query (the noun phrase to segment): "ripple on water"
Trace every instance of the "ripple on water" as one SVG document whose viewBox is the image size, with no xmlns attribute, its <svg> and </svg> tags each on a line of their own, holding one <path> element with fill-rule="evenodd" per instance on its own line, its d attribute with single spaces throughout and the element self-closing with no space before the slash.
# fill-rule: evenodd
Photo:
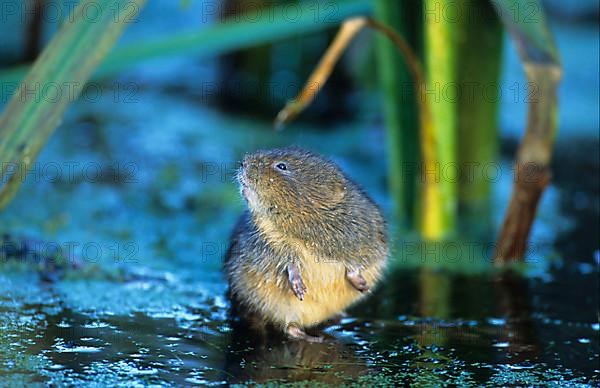
<svg viewBox="0 0 600 388">
<path fill-rule="evenodd" d="M 78 346 L 72 346 L 58 345 L 54 347 L 55 351 L 59 353 L 95 353 L 100 352 L 104 349 L 101 347 L 96 347 L 80 345 Z"/>
<path fill-rule="evenodd" d="M 116 329 L 116 327 L 110 325 L 109 323 L 100 321 L 95 321 L 87 323 L 86 323 L 82 325 L 83 328 L 88 329 L 108 328 L 112 329 Z"/>
</svg>

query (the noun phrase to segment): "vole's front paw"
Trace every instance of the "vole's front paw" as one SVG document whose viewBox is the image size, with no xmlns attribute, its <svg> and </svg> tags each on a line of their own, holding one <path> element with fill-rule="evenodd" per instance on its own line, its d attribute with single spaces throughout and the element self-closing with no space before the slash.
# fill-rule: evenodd
<svg viewBox="0 0 600 388">
<path fill-rule="evenodd" d="M 292 281 L 292 289 L 294 293 L 299 300 L 303 300 L 304 296 L 307 291 L 307 289 L 303 282 L 301 278 L 297 278 Z"/>
<path fill-rule="evenodd" d="M 358 270 L 347 270 L 346 276 L 349 281 L 354 288 L 361 292 L 365 292 L 369 290 L 369 287 L 367 282 Z"/>
<path fill-rule="evenodd" d="M 303 300 L 304 296 L 307 291 L 307 288 L 303 282 L 298 267 L 294 264 L 288 264 L 288 278 L 292 289 L 294 293 L 299 300 Z"/>
</svg>

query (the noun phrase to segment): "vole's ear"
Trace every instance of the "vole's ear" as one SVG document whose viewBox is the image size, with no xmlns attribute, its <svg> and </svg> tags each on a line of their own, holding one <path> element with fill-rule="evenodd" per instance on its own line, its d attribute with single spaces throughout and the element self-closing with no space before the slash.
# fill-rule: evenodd
<svg viewBox="0 0 600 388">
<path fill-rule="evenodd" d="M 344 183 L 336 183 L 334 187 L 334 192 L 333 190 L 334 196 L 334 200 L 337 204 L 338 203 L 344 200 L 347 194 L 347 185 Z"/>
</svg>

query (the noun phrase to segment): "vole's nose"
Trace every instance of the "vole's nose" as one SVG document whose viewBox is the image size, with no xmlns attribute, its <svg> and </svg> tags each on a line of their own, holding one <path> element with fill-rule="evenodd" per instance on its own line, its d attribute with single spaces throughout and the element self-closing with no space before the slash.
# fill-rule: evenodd
<svg viewBox="0 0 600 388">
<path fill-rule="evenodd" d="M 241 162 L 240 163 L 240 167 L 243 168 L 248 168 L 250 165 L 251 164 L 250 155 L 246 154 L 245 154 Z"/>
</svg>

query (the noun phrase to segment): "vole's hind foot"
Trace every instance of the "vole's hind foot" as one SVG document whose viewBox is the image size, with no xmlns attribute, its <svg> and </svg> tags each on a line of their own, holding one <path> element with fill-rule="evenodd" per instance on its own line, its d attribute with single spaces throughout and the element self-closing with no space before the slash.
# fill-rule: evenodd
<svg viewBox="0 0 600 388">
<path fill-rule="evenodd" d="M 287 269 L 288 273 L 288 278 L 292 289 L 294 293 L 299 300 L 303 300 L 304 296 L 307 291 L 307 289 L 301 277 L 300 272 L 296 264 L 289 264 Z"/>
<path fill-rule="evenodd" d="M 351 284 L 354 288 L 361 292 L 365 292 L 369 290 L 369 286 L 368 286 L 367 282 L 358 270 L 347 270 L 346 275 L 346 277 Z"/>
<path fill-rule="evenodd" d="M 289 324 L 286 329 L 286 333 L 289 338 L 296 340 L 301 340 L 306 341 L 312 343 L 322 343 L 324 340 L 324 338 L 320 336 L 313 336 L 308 334 L 303 330 L 299 327 L 293 324 Z"/>
</svg>

